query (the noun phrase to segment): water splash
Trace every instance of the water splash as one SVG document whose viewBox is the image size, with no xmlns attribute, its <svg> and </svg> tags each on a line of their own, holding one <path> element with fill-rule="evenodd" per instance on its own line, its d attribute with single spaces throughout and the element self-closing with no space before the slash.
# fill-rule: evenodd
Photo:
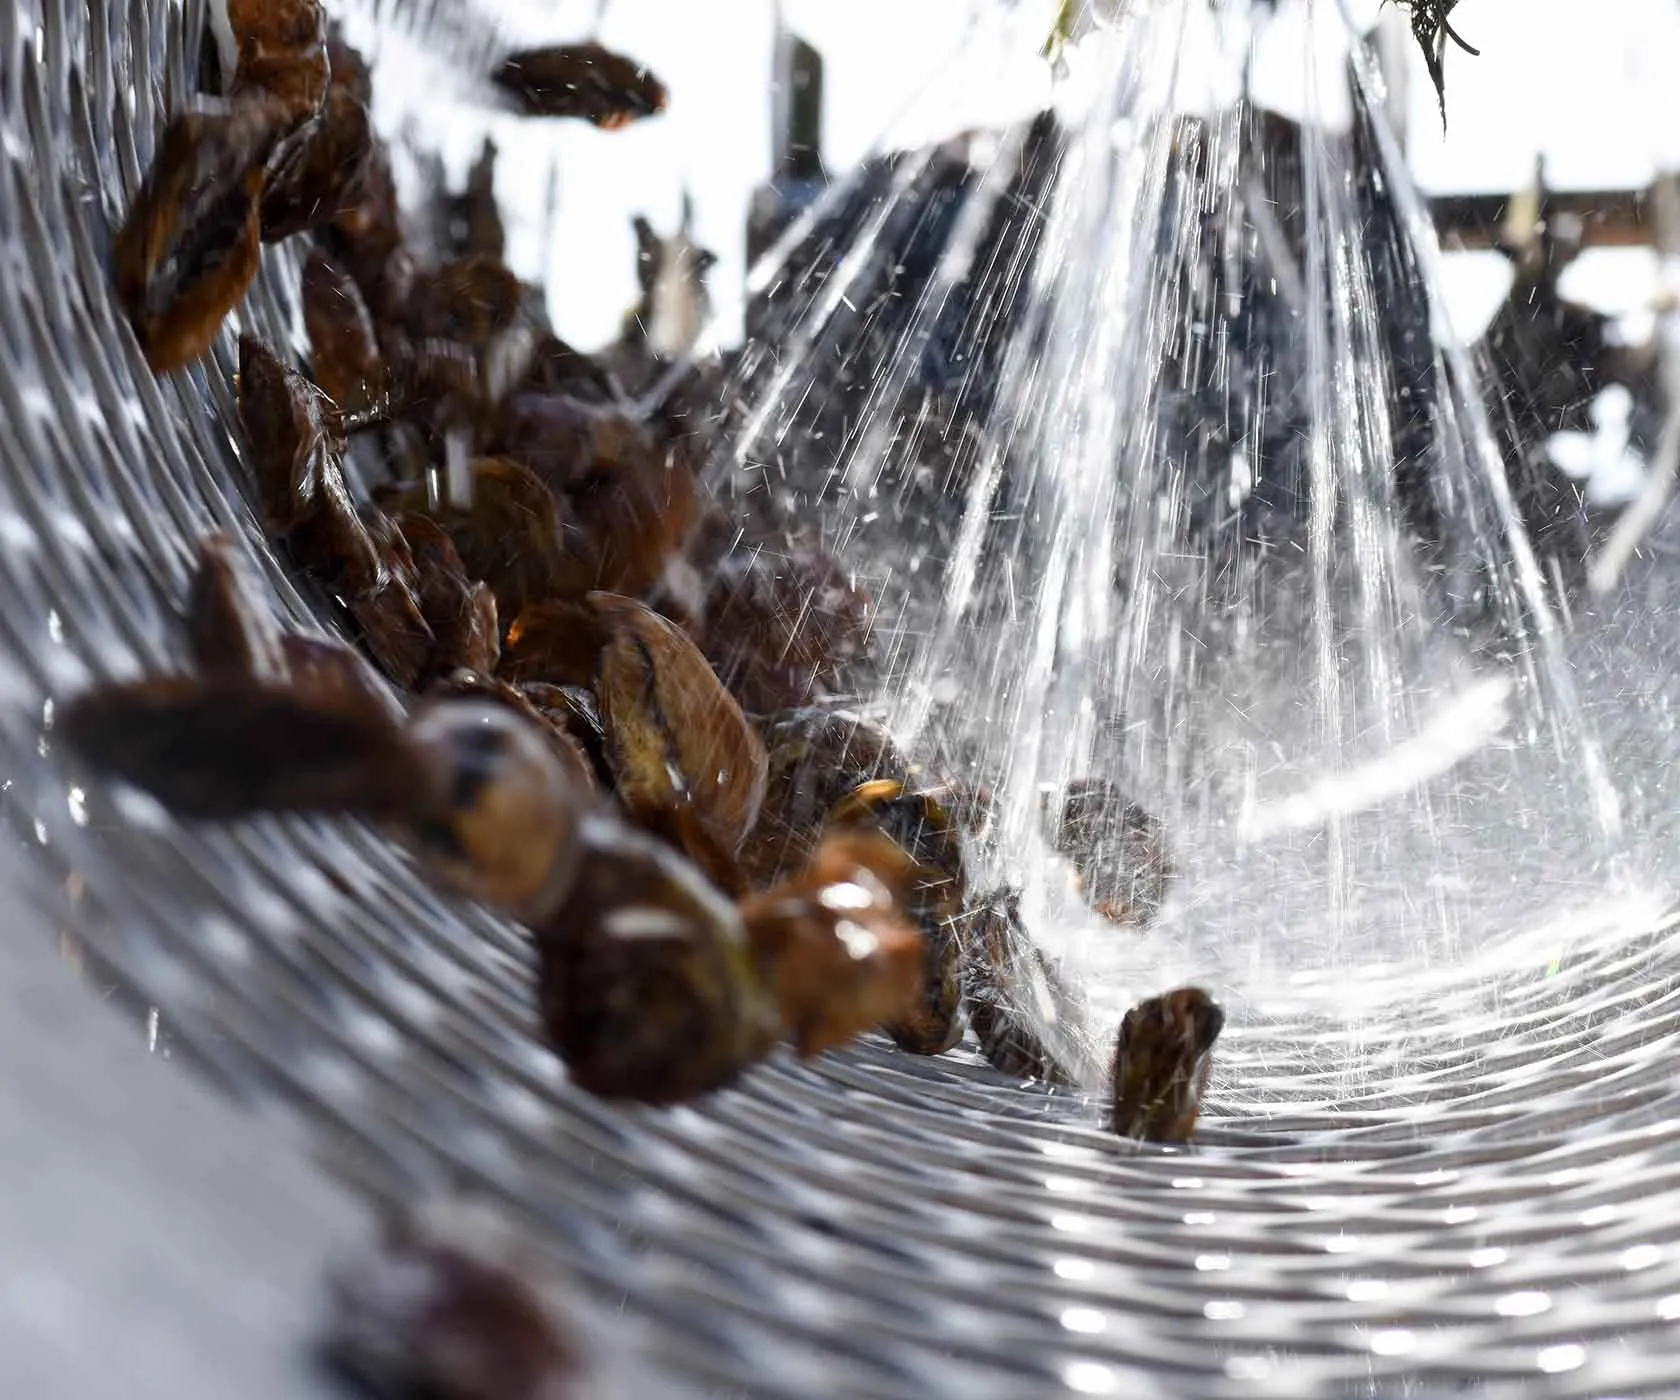
<svg viewBox="0 0 1680 1400">
<path fill-rule="evenodd" d="M 973 138 L 868 164 L 776 248 L 736 388 L 745 416 L 725 474 L 788 520 L 822 519 L 876 590 L 883 618 L 881 706 L 899 736 L 996 791 L 996 829 L 979 878 L 1017 885 L 1033 936 L 1083 976 L 1106 1028 L 1135 997 L 1196 977 L 1254 1007 L 1305 979 L 1324 990 L 1361 967 L 1440 969 L 1656 876 L 1629 853 L 1617 785 L 1576 686 L 1572 642 L 1521 525 L 1470 362 L 1437 313 L 1434 235 L 1382 116 L 1381 75 L 1349 24 L 1334 62 L 1307 44 L 1300 124 L 1239 99 L 1256 46 L 1251 8 L 1133 3 L 1080 45 L 1060 111 L 1008 131 L 984 152 Z M 1168 823 L 1182 875 L 1155 929 L 1113 928 L 1091 914 L 1042 834 L 1045 796 L 1085 774 L 1114 779 Z M 1322 0 L 1307 7 L 1308 27 L 1345 26 L 1341 8 Z"/>
</svg>

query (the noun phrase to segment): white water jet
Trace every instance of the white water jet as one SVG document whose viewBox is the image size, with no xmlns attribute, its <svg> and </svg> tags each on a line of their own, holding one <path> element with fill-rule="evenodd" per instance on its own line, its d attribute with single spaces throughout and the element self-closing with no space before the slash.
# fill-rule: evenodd
<svg viewBox="0 0 1680 1400">
<path fill-rule="evenodd" d="M 1255 1012 L 1316 987 L 1329 1011 L 1337 981 L 1380 966 L 1393 986 L 1443 971 L 1572 912 L 1673 888 L 1674 863 L 1629 840 L 1622 813 L 1637 746 L 1614 766 L 1595 728 L 1605 705 L 1582 700 L 1578 647 L 1521 524 L 1468 353 L 1442 327 L 1433 231 L 1384 122 L 1377 66 L 1340 4 L 1318 0 L 1269 20 L 1243 7 L 1160 2 L 1123 5 L 1075 50 L 1052 119 L 883 161 L 852 178 L 780 243 L 758 285 L 791 308 L 765 372 L 745 375 L 734 458 L 794 522 L 821 520 L 878 595 L 883 677 L 874 702 L 902 742 L 994 792 L 994 840 L 976 862 L 975 887 L 1016 886 L 1030 933 L 1092 992 L 1098 1043 L 1134 999 L 1190 979 Z M 1115 928 L 1092 914 L 1042 832 L 1046 799 L 1086 775 L 1113 780 L 1167 824 L 1179 879 L 1152 929 Z M 966 81 L 984 85 L 1000 51 L 1041 38 L 1000 9 Z M 1238 96 L 1278 85 L 1284 31 L 1300 22 L 1290 116 Z"/>
</svg>

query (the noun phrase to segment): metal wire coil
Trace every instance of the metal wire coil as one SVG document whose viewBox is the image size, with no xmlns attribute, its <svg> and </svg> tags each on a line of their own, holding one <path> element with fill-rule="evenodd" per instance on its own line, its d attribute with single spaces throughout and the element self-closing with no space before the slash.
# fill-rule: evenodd
<svg viewBox="0 0 1680 1400">
<path fill-rule="evenodd" d="M 282 612 L 301 628 L 323 624 L 266 548 L 244 494 L 231 391 L 234 323 L 207 362 L 163 381 L 150 375 L 111 300 L 106 269 L 110 226 L 137 185 L 168 103 L 192 89 L 200 0 L 26 0 L 0 12 L 0 636 L 1 731 L 13 877 L 134 1006 L 156 1007 L 166 1036 L 230 1093 L 302 1114 L 334 1168 L 382 1199 L 461 1182 L 500 1198 L 585 1281 L 645 1321 L 655 1361 L 717 1393 L 774 1396 L 1329 1396 L 1458 1393 L 1583 1396 L 1673 1393 L 1680 1385 L 1680 1127 L 1666 1051 L 1680 1028 L 1677 926 L 1651 909 L 1609 910 L 1604 926 L 1443 972 L 1397 999 L 1372 969 L 1369 1014 L 1332 1021 L 1312 1004 L 1228 1030 L 1201 1141 L 1193 1151 L 1138 1150 L 1105 1134 L 1091 1102 L 1007 1083 L 969 1052 L 923 1061 L 872 1043 L 804 1065 L 782 1058 L 703 1105 L 661 1113 L 614 1110 L 573 1090 L 535 1031 L 527 950 L 517 929 L 420 889 L 405 864 L 364 828 L 287 819 L 218 832 L 183 828 L 134 797 L 72 789 L 51 750 L 51 698 L 96 677 L 181 662 L 178 604 L 195 539 L 212 527 L 243 533 Z M 293 342 L 297 254 L 270 248 L 241 322 L 272 343 Z"/>
</svg>

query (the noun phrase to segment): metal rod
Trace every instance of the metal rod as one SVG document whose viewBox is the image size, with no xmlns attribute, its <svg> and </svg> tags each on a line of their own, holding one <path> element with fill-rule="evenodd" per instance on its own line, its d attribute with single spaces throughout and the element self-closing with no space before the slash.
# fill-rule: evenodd
<svg viewBox="0 0 1680 1400">
<path fill-rule="evenodd" d="M 1639 247 L 1652 245 L 1655 237 L 1649 190 L 1579 190 L 1545 192 L 1540 205 L 1542 219 L 1571 218 L 1579 223 L 1581 247 Z M 1489 249 L 1499 246 L 1509 204 L 1523 197 L 1519 194 L 1443 195 L 1430 200 L 1430 206 L 1443 247 L 1449 251 Z"/>
</svg>

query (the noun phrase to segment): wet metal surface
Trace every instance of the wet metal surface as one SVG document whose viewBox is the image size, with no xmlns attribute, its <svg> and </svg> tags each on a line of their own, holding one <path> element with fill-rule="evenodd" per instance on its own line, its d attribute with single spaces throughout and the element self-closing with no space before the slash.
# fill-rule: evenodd
<svg viewBox="0 0 1680 1400">
<path fill-rule="evenodd" d="M 678 1112 L 620 1111 L 577 1093 L 535 1034 L 528 951 L 517 929 L 418 889 L 401 860 L 361 827 L 296 821 L 188 831 L 131 797 L 71 788 L 51 751 L 50 699 L 91 679 L 180 660 L 177 607 L 194 538 L 219 526 L 249 539 L 277 603 L 300 626 L 322 623 L 262 543 L 242 488 L 230 383 L 238 324 L 231 320 L 209 361 L 162 382 L 148 374 L 107 292 L 108 221 L 135 188 L 165 107 L 185 93 L 200 9 L 159 0 L 24 0 L 0 13 L 0 758 L 15 887 L 70 940 L 91 988 L 131 1011 L 137 1048 L 151 1008 L 171 1053 L 252 1109 L 292 1121 L 341 1179 L 376 1200 L 462 1183 L 500 1199 L 632 1328 L 626 1342 L 717 1395 L 1313 1397 L 1453 1393 L 1474 1379 L 1488 1396 L 1664 1394 L 1680 1386 L 1680 1115 L 1669 1053 L 1680 1030 L 1680 933 L 1653 908 L 1632 905 L 1438 967 L 1397 1001 L 1370 971 L 1370 1014 L 1329 1016 L 1322 993 L 1227 1031 L 1200 1144 L 1193 1152 L 1140 1151 L 1105 1134 L 1091 1102 L 1007 1084 L 967 1052 L 925 1062 L 870 1044 L 802 1066 L 780 1058 L 736 1090 Z M 210 1302 L 294 1319 L 318 1234 L 357 1215 L 336 1195 L 298 1184 L 310 1229 L 277 1251 L 263 1219 L 198 1242 L 264 1262 L 254 1295 Z M 121 1258 L 53 1195 L 8 1191 L 39 1250 L 98 1271 Z M 273 248 L 239 323 L 280 345 L 296 326 L 296 251 Z M 224 1190 L 224 1178 L 151 1178 L 112 1155 L 97 1182 L 202 1196 Z M 68 1058 L 53 1096 L 99 1104 L 106 1087 L 96 1066 Z M 183 1257 L 178 1288 L 146 1295 L 160 1313 L 205 1302 Z M 27 1035 L 28 982 L 7 981 L 9 1030 Z M 271 1393 L 253 1370 L 236 1389 L 252 1397 Z"/>
</svg>

